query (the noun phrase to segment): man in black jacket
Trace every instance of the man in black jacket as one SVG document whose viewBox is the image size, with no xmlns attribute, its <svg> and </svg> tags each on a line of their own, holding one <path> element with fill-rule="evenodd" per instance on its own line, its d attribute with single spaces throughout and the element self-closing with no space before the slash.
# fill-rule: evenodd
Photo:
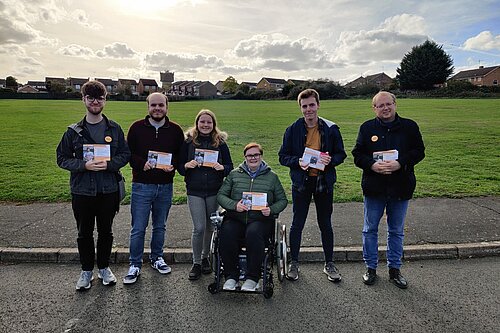
<svg viewBox="0 0 500 333">
<path fill-rule="evenodd" d="M 97 248 L 97 265 L 99 270 L 98 275 L 104 285 L 114 285 L 117 280 L 109 268 L 109 260 L 113 242 L 112 223 L 119 206 L 118 170 L 128 163 L 130 152 L 124 138 L 124 134 L 120 126 L 102 114 L 106 99 L 106 87 L 98 81 L 89 81 L 82 86 L 83 102 L 87 109 L 85 117 L 78 123 L 69 126 L 57 148 L 57 162 L 58 166 L 71 172 L 70 183 L 72 198 L 72 206 L 78 229 L 78 248 L 82 270 L 80 277 L 76 285 L 76 290 L 86 290 L 90 288 L 93 277 L 95 250 L 93 233 L 96 222 L 98 231 Z"/>
<path fill-rule="evenodd" d="M 409 201 L 413 195 L 416 184 L 414 166 L 425 157 L 425 148 L 418 125 L 412 120 L 400 117 L 396 112 L 396 99 L 394 95 L 388 92 L 381 91 L 374 96 L 372 104 L 376 117 L 362 124 L 359 131 L 355 146 L 352 152 L 355 165 L 363 170 L 362 181 L 362 187 L 364 198 L 363 256 L 367 270 L 363 277 L 363 282 L 368 285 L 374 284 L 376 280 L 376 270 L 378 262 L 378 227 L 385 210 L 387 217 L 388 228 L 387 251 L 387 262 L 390 280 L 398 287 L 404 289 L 408 286 L 406 279 L 400 274 L 401 260 L 403 253 L 404 223 Z"/>
</svg>

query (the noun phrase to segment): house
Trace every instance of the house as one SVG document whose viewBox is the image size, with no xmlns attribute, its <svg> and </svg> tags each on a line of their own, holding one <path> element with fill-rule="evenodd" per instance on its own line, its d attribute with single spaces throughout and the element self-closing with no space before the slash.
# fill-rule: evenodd
<svg viewBox="0 0 500 333">
<path fill-rule="evenodd" d="M 375 86 L 381 89 L 388 89 L 391 85 L 393 83 L 393 79 L 383 72 L 371 75 L 365 77 L 361 76 L 353 81 L 350 82 L 345 85 L 346 88 L 357 88 L 363 86 Z"/>
<path fill-rule="evenodd" d="M 185 96 L 208 97 L 212 97 L 217 95 L 217 89 L 215 85 L 208 81 L 177 81 L 171 84 L 171 88 L 168 92 L 169 95 L 180 96 Z"/>
<path fill-rule="evenodd" d="M 89 81 L 89 79 L 77 78 L 71 78 L 71 77 L 67 80 L 69 81 L 68 84 L 74 91 L 79 92 L 81 91 L 81 87 L 87 82 Z"/>
<path fill-rule="evenodd" d="M 499 66 L 487 67 L 481 66 L 477 69 L 461 71 L 449 79 L 452 80 L 463 81 L 467 81 L 477 86 L 498 86 L 500 81 L 500 64 Z"/>
<path fill-rule="evenodd" d="M 257 89 L 270 90 L 274 90 L 281 91 L 283 88 L 287 83 L 284 79 L 280 79 L 270 78 L 263 77 L 257 84 Z"/>
<path fill-rule="evenodd" d="M 309 81 L 305 80 L 289 79 L 288 81 L 287 79 L 287 84 L 297 86 L 303 86 L 309 83 Z"/>
<path fill-rule="evenodd" d="M 132 79 L 118 79 L 118 87 L 129 85 L 131 90 L 132 95 L 137 95 L 137 87 L 138 85 L 136 81 Z"/>
<path fill-rule="evenodd" d="M 39 91 L 39 90 L 35 88 L 30 85 L 26 84 L 27 85 L 22 86 L 19 88 L 17 90 L 18 93 L 38 93 Z"/>
<path fill-rule="evenodd" d="M 4 79 L 0 79 L 0 88 L 6 88 L 6 80 Z"/>
<path fill-rule="evenodd" d="M 196 84 L 193 88 L 193 90 L 194 96 L 205 97 L 213 97 L 217 95 L 217 89 L 215 85 L 208 81 L 201 81 Z"/>
<path fill-rule="evenodd" d="M 45 80 L 45 85 L 47 90 L 50 91 L 51 89 L 52 84 L 58 84 L 66 88 L 67 86 L 67 84 L 66 79 L 62 78 L 54 77 L 46 77 Z"/>
<path fill-rule="evenodd" d="M 96 78 L 95 79 L 95 80 L 100 82 L 105 86 L 108 93 L 113 94 L 117 94 L 118 82 L 117 80 L 108 79 Z"/>
<path fill-rule="evenodd" d="M 138 85 L 137 86 L 137 90 L 138 94 L 142 95 L 146 93 L 147 94 L 158 91 L 158 85 L 155 79 L 139 79 Z"/>
<path fill-rule="evenodd" d="M 220 93 L 224 92 L 223 91 L 223 87 L 224 81 L 218 81 L 215 85 L 216 89 L 217 87 L 217 92 Z"/>
<path fill-rule="evenodd" d="M 46 91 L 46 85 L 45 81 L 28 81 L 27 84 L 28 85 L 38 90 L 39 91 Z"/>
<path fill-rule="evenodd" d="M 241 81 L 240 86 L 242 85 L 246 85 L 249 86 L 250 89 L 256 89 L 257 87 L 257 83 L 253 82 L 242 82 Z"/>
</svg>

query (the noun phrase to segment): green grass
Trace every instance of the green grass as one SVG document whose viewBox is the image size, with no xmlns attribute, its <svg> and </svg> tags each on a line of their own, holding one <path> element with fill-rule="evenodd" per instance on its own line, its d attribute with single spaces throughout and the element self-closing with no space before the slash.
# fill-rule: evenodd
<svg viewBox="0 0 500 333">
<path fill-rule="evenodd" d="M 416 197 L 455 197 L 493 195 L 500 195 L 500 99 L 402 99 L 397 102 L 400 115 L 414 119 L 419 123 L 426 147 L 426 158 L 416 167 L 417 181 Z M 55 149 L 68 124 L 79 121 L 84 116 L 84 107 L 79 101 L 0 100 L 0 201 L 22 202 L 45 201 L 67 201 L 70 197 L 68 181 L 70 173 L 57 167 Z M 264 158 L 279 175 L 289 195 L 290 181 L 287 168 L 280 166 L 277 155 L 285 128 L 301 115 L 297 105 L 292 101 L 196 101 L 170 103 L 170 117 L 185 129 L 192 125 L 195 116 L 201 108 L 209 108 L 217 114 L 220 128 L 229 134 L 228 143 L 236 166 L 243 160 L 242 147 L 250 141 L 260 142 L 264 148 Z M 359 126 L 362 122 L 373 117 L 369 100 L 335 100 L 321 102 L 320 115 L 339 124 L 348 156 L 344 163 L 337 168 L 338 178 L 335 196 L 336 202 L 358 201 L 362 199 L 360 184 L 361 171 L 354 166 L 351 152 Z M 105 114 L 120 123 L 126 132 L 131 123 L 146 114 L 146 102 L 124 102 L 112 101 L 107 103 Z M 185 188 L 182 177 L 175 175 L 175 202 L 185 202 Z M 130 194 L 131 171 L 128 165 L 124 170 Z"/>
</svg>

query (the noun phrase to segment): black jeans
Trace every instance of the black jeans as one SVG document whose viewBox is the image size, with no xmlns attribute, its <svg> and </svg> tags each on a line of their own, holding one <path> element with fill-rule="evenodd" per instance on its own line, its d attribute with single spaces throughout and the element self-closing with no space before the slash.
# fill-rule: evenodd
<svg viewBox="0 0 500 333">
<path fill-rule="evenodd" d="M 292 187 L 293 213 L 293 217 L 290 229 L 290 240 L 291 260 L 298 261 L 301 243 L 302 233 L 308 213 L 312 197 L 314 197 L 317 217 L 317 222 L 320 229 L 323 249 L 325 258 L 325 262 L 333 261 L 334 236 L 331 218 L 333 211 L 333 190 L 328 193 L 322 193 L 316 192 L 316 185 L 317 177 L 309 177 L 305 187 L 304 191 L 300 192 L 296 189 Z"/>
<path fill-rule="evenodd" d="M 97 223 L 97 231 L 98 235 L 97 242 L 97 267 L 101 269 L 109 266 L 109 262 L 113 241 L 112 225 L 116 210 L 118 198 L 117 192 L 108 194 L 99 194 L 96 196 L 88 196 L 72 194 L 72 206 L 77 225 L 78 232 L 78 236 L 77 240 L 82 270 L 88 271 L 93 270 L 95 254 L 94 238 L 93 236 L 95 223 Z"/>
<path fill-rule="evenodd" d="M 246 224 L 242 222 L 233 220 L 227 220 L 222 224 L 220 238 L 220 252 L 224 266 L 224 274 L 226 279 L 232 278 L 238 281 L 239 277 L 239 270 L 238 266 L 239 262 L 238 256 L 242 245 L 246 245 L 247 255 L 247 273 L 245 277 L 257 282 L 259 280 L 263 261 L 265 256 L 265 247 L 273 230 L 273 223 L 269 221 L 253 221 Z"/>
</svg>

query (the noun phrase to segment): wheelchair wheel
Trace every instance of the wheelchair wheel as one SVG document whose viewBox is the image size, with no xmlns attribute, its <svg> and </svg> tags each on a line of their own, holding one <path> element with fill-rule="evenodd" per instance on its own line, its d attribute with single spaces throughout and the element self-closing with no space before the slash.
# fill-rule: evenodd
<svg viewBox="0 0 500 333">
<path fill-rule="evenodd" d="M 208 287 L 208 291 L 212 294 L 215 294 L 219 292 L 218 287 L 216 282 L 211 283 Z"/>
<path fill-rule="evenodd" d="M 268 299 L 272 297 L 273 296 L 274 288 L 274 284 L 271 282 L 266 284 L 263 289 L 263 294 L 266 299 Z"/>
<path fill-rule="evenodd" d="M 287 250 L 286 229 L 286 225 L 279 223 L 278 226 L 277 248 L 276 255 L 277 261 L 278 279 L 281 283 L 283 281 L 286 275 L 287 255 Z"/>
<path fill-rule="evenodd" d="M 217 248 L 218 244 L 217 243 L 218 241 L 217 236 L 218 238 L 217 232 L 215 229 L 214 232 L 212 234 L 210 246 L 209 256 L 210 260 L 211 268 L 213 272 L 215 272 L 217 268 L 217 262 L 216 264 L 217 256 Z"/>
</svg>

